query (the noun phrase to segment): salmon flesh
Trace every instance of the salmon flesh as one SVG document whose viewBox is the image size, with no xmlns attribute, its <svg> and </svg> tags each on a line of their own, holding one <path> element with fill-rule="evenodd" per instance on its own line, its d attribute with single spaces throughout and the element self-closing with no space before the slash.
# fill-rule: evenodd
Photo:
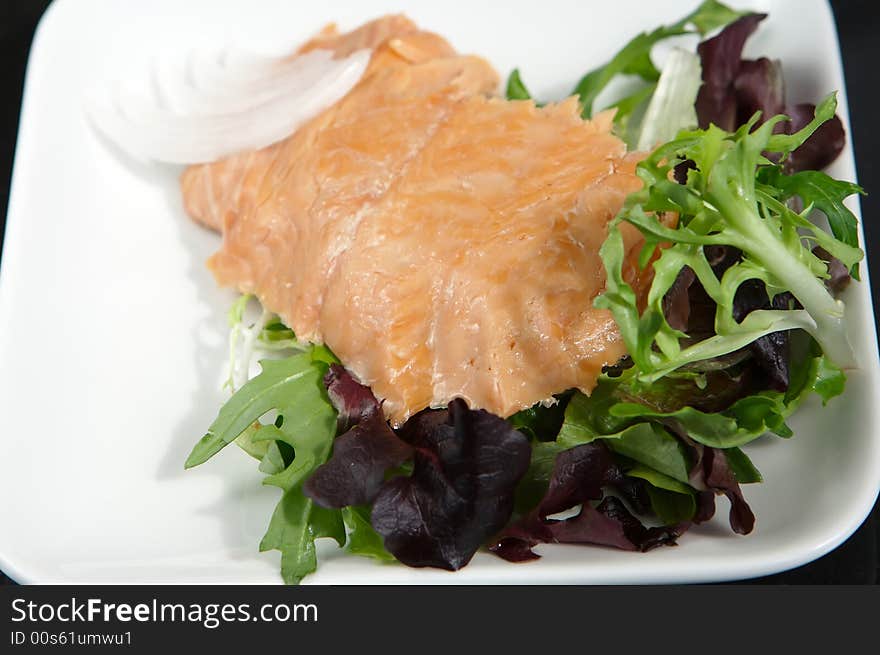
<svg viewBox="0 0 880 655">
<path fill-rule="evenodd" d="M 421 30 L 403 16 L 390 16 L 343 35 L 329 27 L 301 49 L 330 48 L 342 57 L 362 47 L 374 50 L 364 77 L 344 98 L 271 147 L 188 168 L 181 179 L 185 208 L 196 220 L 223 232 L 222 246 L 207 262 L 219 284 L 254 294 L 303 340 L 326 344 L 361 382 L 371 387 L 395 426 L 423 408 L 444 406 L 454 397 L 504 417 L 573 388 L 590 393 L 603 366 L 618 362 L 626 350 L 610 312 L 593 308 L 593 301 L 604 289 L 605 273 L 598 251 L 627 195 L 642 186 L 634 171 L 639 158 L 611 133 L 611 115 L 582 120 L 576 97 L 538 108 L 532 101 L 508 101 L 495 96 L 499 75 L 483 58 L 458 54 L 443 37 Z M 624 224 L 624 238 L 632 260 L 642 245 L 638 232 Z M 646 282 L 633 265 L 628 277 L 641 292 Z"/>
</svg>

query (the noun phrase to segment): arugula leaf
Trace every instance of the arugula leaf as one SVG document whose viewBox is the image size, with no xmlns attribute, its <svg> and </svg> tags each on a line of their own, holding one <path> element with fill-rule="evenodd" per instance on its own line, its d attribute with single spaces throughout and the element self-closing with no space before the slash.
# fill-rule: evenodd
<svg viewBox="0 0 880 655">
<path fill-rule="evenodd" d="M 282 577 L 287 584 L 296 584 L 316 568 L 315 538 L 333 537 L 341 547 L 346 541 L 346 532 L 341 511 L 321 508 L 303 494 L 302 485 L 315 469 L 327 460 L 331 452 L 337 427 L 336 412 L 329 400 L 322 381 L 329 362 L 335 359 L 327 348 L 310 347 L 306 352 L 282 360 L 265 360 L 261 362 L 262 372 L 239 389 L 222 408 L 207 434 L 194 448 L 186 463 L 187 468 L 201 464 L 234 440 L 239 439 L 250 453 L 261 458 L 260 470 L 269 474 L 262 483 L 280 488 L 283 493 L 260 545 L 260 550 L 280 549 Z M 261 425 L 260 418 L 274 409 L 279 413 L 274 424 Z"/>
<path fill-rule="evenodd" d="M 612 311 L 641 381 L 650 383 L 683 366 L 733 352 L 772 332 L 801 328 L 814 337 L 831 363 L 844 367 L 852 364 L 853 356 L 847 337 L 843 303 L 835 299 L 824 285 L 828 266 L 811 252 L 807 236 L 849 267 L 863 257 L 862 251 L 835 238 L 784 204 L 785 191 L 762 183 L 762 168 L 780 166 L 765 159 L 765 151 L 785 156 L 802 144 L 822 123 L 833 116 L 837 105 L 832 93 L 817 107 L 815 119 L 793 135 L 774 134 L 774 127 L 785 117 L 775 116 L 756 128 L 757 115 L 733 135 L 717 127 L 681 133 L 678 138 L 660 147 L 638 165 L 637 172 L 645 184 L 641 191 L 631 194 L 610 227 L 609 234 L 599 251 L 606 268 L 606 291 L 596 299 L 594 306 Z M 682 347 L 683 332 L 671 327 L 664 316 L 663 299 L 682 269 L 689 266 L 716 305 L 715 336 Z M 640 230 L 646 239 L 644 265 L 659 243 L 668 242 L 652 265 L 654 274 L 644 311 L 640 311 L 635 293 L 623 277 L 624 251 L 619 222 L 627 221 Z M 772 295 L 789 290 L 803 309 L 753 310 L 740 321 L 733 316 L 734 297 L 742 282 L 753 279 L 762 280 Z M 726 270 L 719 281 L 706 257 L 704 246 L 731 246 L 743 252 L 743 259 Z M 671 180 L 673 169 L 687 160 L 695 164 L 683 185 Z M 675 212 L 680 217 L 675 228 L 665 226 L 656 217 L 657 212 Z"/>
<path fill-rule="evenodd" d="M 528 100 L 532 98 L 530 93 L 521 79 L 520 74 L 518 69 L 514 69 L 509 76 L 506 87 L 506 98 L 509 100 Z"/>
<path fill-rule="evenodd" d="M 268 475 L 279 473 L 285 469 L 293 459 L 294 455 L 294 450 L 282 442 L 277 440 L 267 440 L 263 443 L 267 444 L 266 451 L 260 463 L 259 470 Z"/>
<path fill-rule="evenodd" d="M 267 426 L 255 435 L 254 440 L 269 439 L 291 446 L 296 456 L 285 469 L 264 479 L 263 484 L 276 486 L 284 492 L 260 546 L 261 551 L 276 549 L 282 552 L 281 566 L 282 576 L 286 584 L 298 584 L 304 576 L 314 571 L 317 565 L 314 540 L 321 537 L 333 537 L 341 547 L 346 543 L 346 533 L 341 512 L 320 507 L 303 494 L 302 485 L 318 466 L 326 462 L 331 453 L 337 425 L 335 410 L 327 397 L 322 381 L 326 368 L 325 363 L 314 358 L 312 353 L 308 353 L 311 372 L 298 378 L 301 382 L 295 387 L 288 385 L 287 396 L 276 407 L 283 418 L 278 426 Z M 298 355 L 286 360 L 288 379 L 300 368 L 302 362 L 292 362 Z"/>
<path fill-rule="evenodd" d="M 346 534 L 340 511 L 322 508 L 302 494 L 301 485 L 295 485 L 285 491 L 272 516 L 269 527 L 259 546 L 261 552 L 276 549 L 281 551 L 281 568 L 282 578 L 286 584 L 296 585 L 308 574 L 314 572 L 317 564 L 314 539 L 331 536 L 341 547 L 345 544 Z"/>
<path fill-rule="evenodd" d="M 704 37 L 711 30 L 724 26 L 748 12 L 737 12 L 714 0 L 706 0 L 693 12 L 676 23 L 656 29 L 649 33 L 641 33 L 628 42 L 607 64 L 584 75 L 573 90 L 580 98 L 583 109 L 582 115 L 589 119 L 593 114 L 593 105 L 598 96 L 617 75 L 635 75 L 648 82 L 656 82 L 661 74 L 651 61 L 650 52 L 654 45 L 663 40 L 671 37 L 695 32 Z"/>
<path fill-rule="evenodd" d="M 644 124 L 644 119 L 638 119 L 646 110 L 648 101 L 652 99 L 658 87 L 658 83 L 650 83 L 630 94 L 619 99 L 605 109 L 614 109 L 614 130 L 617 135 L 624 140 L 629 149 L 637 149 L 638 139 Z"/>
<path fill-rule="evenodd" d="M 254 442 L 254 436 L 262 426 L 258 421 L 248 426 L 234 441 L 244 452 L 258 460 L 262 460 L 266 456 L 267 444 L 264 442 Z"/>
<path fill-rule="evenodd" d="M 202 464 L 234 440 L 252 424 L 269 411 L 282 407 L 300 408 L 305 407 L 305 412 L 316 412 L 314 400 L 316 389 L 324 389 L 321 380 L 324 371 L 314 363 L 313 352 L 307 352 L 281 360 L 264 360 L 260 362 L 263 371 L 248 382 L 225 403 L 206 434 L 195 446 L 186 461 L 185 468 L 189 468 Z M 321 400 L 331 409 L 330 402 Z"/>
</svg>

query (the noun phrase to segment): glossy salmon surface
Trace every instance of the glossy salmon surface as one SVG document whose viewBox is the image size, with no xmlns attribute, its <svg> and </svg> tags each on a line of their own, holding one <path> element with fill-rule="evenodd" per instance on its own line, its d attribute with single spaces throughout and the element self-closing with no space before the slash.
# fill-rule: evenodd
<svg viewBox="0 0 880 655">
<path fill-rule="evenodd" d="M 304 340 L 327 344 L 351 372 L 383 399 L 386 416 L 396 425 L 423 408 L 444 405 L 455 397 L 504 417 L 573 387 L 590 393 L 603 366 L 618 361 L 626 352 L 611 313 L 591 306 L 604 287 L 604 268 L 598 253 L 610 222 L 628 194 L 642 186 L 634 172 L 638 160 L 612 132 L 610 114 L 583 121 L 576 98 L 538 108 L 530 101 L 508 101 L 495 97 L 499 76 L 483 58 L 458 55 L 445 40 L 398 16 L 381 19 L 346 35 L 328 29 L 303 48 L 334 48 L 340 55 L 365 46 L 374 49 L 371 63 L 358 85 L 343 99 L 275 146 L 187 169 L 182 180 L 185 205 L 192 217 L 223 232 L 222 247 L 208 262 L 219 283 L 257 296 Z M 641 243 L 635 231 L 623 226 L 629 252 L 638 253 Z"/>
</svg>

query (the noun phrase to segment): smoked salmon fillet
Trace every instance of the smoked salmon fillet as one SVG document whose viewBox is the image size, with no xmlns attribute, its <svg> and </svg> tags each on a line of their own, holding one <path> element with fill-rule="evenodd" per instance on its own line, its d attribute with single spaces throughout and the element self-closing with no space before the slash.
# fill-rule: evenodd
<svg viewBox="0 0 880 655">
<path fill-rule="evenodd" d="M 327 345 L 359 380 L 372 388 L 394 426 L 426 407 L 444 406 L 455 397 L 504 417 L 574 387 L 590 393 L 603 366 L 617 362 L 626 350 L 610 312 L 592 307 L 606 280 L 598 250 L 626 196 L 642 186 L 634 171 L 638 160 L 611 131 L 611 116 L 603 113 L 590 121 L 581 119 L 576 98 L 538 108 L 530 101 L 508 101 L 495 97 L 499 76 L 483 58 L 458 55 L 446 41 L 399 16 L 380 19 L 346 35 L 326 30 L 303 48 L 331 48 L 341 55 L 366 46 L 374 50 L 365 76 L 345 97 L 283 141 L 268 148 L 189 168 L 181 178 L 186 209 L 196 219 L 223 232 L 223 243 L 208 264 L 219 283 L 255 295 L 302 339 Z M 642 243 L 634 228 L 622 226 L 629 253 L 637 253 Z M 632 266 L 629 276 L 639 292 L 645 287 Z"/>
</svg>

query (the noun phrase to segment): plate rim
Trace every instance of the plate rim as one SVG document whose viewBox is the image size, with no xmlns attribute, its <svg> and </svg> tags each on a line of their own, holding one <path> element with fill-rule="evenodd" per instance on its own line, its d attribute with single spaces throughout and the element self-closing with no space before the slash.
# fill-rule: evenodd
<svg viewBox="0 0 880 655">
<path fill-rule="evenodd" d="M 742 580 L 786 571 L 809 563 L 827 554 L 845 542 L 863 523 L 872 510 L 880 493 L 880 463 L 874 463 L 873 488 L 866 488 L 859 504 L 852 503 L 845 529 L 811 548 L 793 547 L 776 549 L 775 558 L 764 555 L 749 557 L 743 563 L 729 564 L 721 577 L 702 574 L 697 570 L 693 576 L 682 576 L 678 570 L 673 580 L 689 583 Z M 5 300 L 9 274 L 9 254 L 14 251 L 13 262 L 18 255 L 16 227 L 21 221 L 15 210 L 20 186 L 20 151 L 32 132 L 28 109 L 32 92 L 34 71 L 31 64 L 36 54 L 42 52 L 49 31 L 63 8 L 73 4 L 71 0 L 54 0 L 42 15 L 35 31 L 28 57 L 19 118 L 19 131 L 16 139 L 2 254 L 0 258 L 0 306 Z M 821 21 L 830 23 L 836 70 L 842 84 L 838 91 L 839 111 L 846 126 L 847 151 L 845 155 L 857 182 L 858 172 L 853 141 L 847 92 L 839 35 L 829 0 L 820 0 L 825 14 Z M 880 362 L 877 355 L 877 323 L 868 268 L 866 264 L 863 268 L 862 295 L 866 304 L 863 319 L 867 324 L 860 327 L 869 336 L 873 366 L 863 369 L 876 381 L 880 375 Z M 54 584 L 81 584 L 72 579 L 64 580 L 52 575 L 45 576 L 39 571 L 40 565 L 16 564 L 0 550 L 0 570 L 19 584 L 32 584 L 50 581 Z M 854 211 L 859 219 L 858 229 L 862 245 L 867 249 L 862 221 L 861 203 L 856 197 Z M 659 571 L 645 583 L 670 583 L 673 579 Z M 572 584 L 590 584 L 579 577 L 577 569 L 571 568 L 566 574 Z M 529 584 L 529 581 L 504 577 L 494 584 Z M 566 582 L 548 582 L 539 574 L 532 576 L 537 584 L 566 584 Z M 449 583 L 466 585 L 486 583 L 450 578 Z M 880 411 L 875 407 L 873 426 L 880 426 L 877 418 Z M 174 584 L 200 584 L 204 583 L 175 580 Z M 167 584 L 163 582 L 144 582 L 143 584 Z M 633 582 L 613 582 L 610 584 L 633 584 Z"/>
</svg>

